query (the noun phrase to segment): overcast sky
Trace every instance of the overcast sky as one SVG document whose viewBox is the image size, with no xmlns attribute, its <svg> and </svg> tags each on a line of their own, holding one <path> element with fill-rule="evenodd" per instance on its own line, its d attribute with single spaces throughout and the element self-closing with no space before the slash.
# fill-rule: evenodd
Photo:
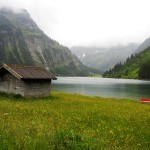
<svg viewBox="0 0 150 150">
<path fill-rule="evenodd" d="M 149 10 L 150 4 L 150 0 L 0 0 L 0 7 L 5 6 L 22 8 L 26 9 L 34 20 L 43 31 L 49 36 L 53 39 L 64 45 L 69 47 L 78 45 L 85 46 L 109 46 L 121 44 L 125 44 L 129 43 L 136 42 L 140 43 L 150 36 L 150 15 Z"/>
</svg>

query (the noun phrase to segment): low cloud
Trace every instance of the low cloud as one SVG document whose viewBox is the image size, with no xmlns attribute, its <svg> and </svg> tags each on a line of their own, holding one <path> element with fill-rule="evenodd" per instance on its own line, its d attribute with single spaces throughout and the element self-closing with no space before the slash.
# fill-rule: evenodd
<svg viewBox="0 0 150 150">
<path fill-rule="evenodd" d="M 146 18 L 149 18 L 149 10 L 150 0 L 125 0 L 127 1 L 119 0 L 115 0 L 111 1 L 107 0 L 106 1 L 100 0 L 62 0 L 23 0 L 25 1 L 17 0 L 0 0 L 0 8 L 5 7 L 9 7 L 15 12 L 20 13 L 22 9 L 26 9 L 37 24 L 48 36 L 64 45 L 69 46 L 81 45 L 86 46 L 90 45 L 103 46 L 110 46 L 120 44 L 124 44 L 132 42 L 141 42 L 150 36 L 149 30 L 150 28 L 150 21 Z"/>
</svg>

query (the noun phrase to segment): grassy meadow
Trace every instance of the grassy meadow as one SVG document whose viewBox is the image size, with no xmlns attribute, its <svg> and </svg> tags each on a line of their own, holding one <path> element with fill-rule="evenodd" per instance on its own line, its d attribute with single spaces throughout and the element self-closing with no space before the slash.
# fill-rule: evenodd
<svg viewBox="0 0 150 150">
<path fill-rule="evenodd" d="M 34 99 L 28 99 L 17 96 L 10 95 L 0 94 L 0 150 L 37 150 L 43 150 L 48 149 L 53 150 L 88 150 L 92 149 L 97 150 L 106 149 L 110 150 L 114 149 L 119 150 L 146 150 L 150 149 L 150 104 L 142 104 L 138 101 L 123 99 L 116 99 L 95 97 L 83 96 L 82 95 L 54 92 L 50 96 L 46 98 Z"/>
</svg>

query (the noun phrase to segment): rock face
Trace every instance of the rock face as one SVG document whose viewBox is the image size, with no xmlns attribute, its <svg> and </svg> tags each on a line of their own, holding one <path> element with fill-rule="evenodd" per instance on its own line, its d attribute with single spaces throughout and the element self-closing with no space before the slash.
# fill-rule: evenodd
<svg viewBox="0 0 150 150">
<path fill-rule="evenodd" d="M 34 65 L 43 67 L 58 75 L 83 76 L 88 74 L 87 68 L 78 60 L 76 56 L 72 54 L 70 50 L 68 48 L 61 45 L 57 42 L 53 40 L 43 33 L 32 19 L 27 11 L 22 9 L 18 12 L 17 13 L 12 11 L 11 9 L 3 8 L 4 9 L 0 9 L 0 63 L 12 63 L 17 64 Z"/>
</svg>

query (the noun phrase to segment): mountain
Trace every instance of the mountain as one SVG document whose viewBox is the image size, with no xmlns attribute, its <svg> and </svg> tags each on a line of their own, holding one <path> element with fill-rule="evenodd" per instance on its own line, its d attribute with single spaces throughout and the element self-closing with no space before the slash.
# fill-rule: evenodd
<svg viewBox="0 0 150 150">
<path fill-rule="evenodd" d="M 57 42 L 53 40 L 46 35 L 44 33 L 36 24 L 32 19 L 29 14 L 26 10 L 22 9 L 17 12 L 15 12 L 12 10 L 8 8 L 1 8 L 0 11 L 0 63 L 8 63 L 21 64 L 41 66 L 49 70 L 57 75 L 81 76 L 89 75 L 88 68 L 83 65 L 77 58 L 68 48 L 61 45 Z"/>
<path fill-rule="evenodd" d="M 132 43 L 126 46 L 121 45 L 109 48 L 97 47 L 72 47 L 71 50 L 78 58 L 84 65 L 97 69 L 101 72 L 103 73 L 104 72 L 111 68 L 112 68 L 119 62 L 125 62 L 125 61 L 131 54 L 135 53 L 135 51 L 139 45 L 135 43 Z"/>
<path fill-rule="evenodd" d="M 150 79 L 150 47 L 146 48 L 146 49 L 142 51 L 137 54 L 133 55 L 131 55 L 131 57 L 127 59 L 127 61 L 123 64 L 120 63 L 116 64 L 114 68 L 109 70 L 110 71 L 106 71 L 103 75 L 104 77 L 113 78 L 123 78 L 140 79 Z"/>
<path fill-rule="evenodd" d="M 142 51 L 148 47 L 150 46 L 150 37 L 148 38 L 139 46 L 135 52 L 137 53 Z"/>
</svg>

